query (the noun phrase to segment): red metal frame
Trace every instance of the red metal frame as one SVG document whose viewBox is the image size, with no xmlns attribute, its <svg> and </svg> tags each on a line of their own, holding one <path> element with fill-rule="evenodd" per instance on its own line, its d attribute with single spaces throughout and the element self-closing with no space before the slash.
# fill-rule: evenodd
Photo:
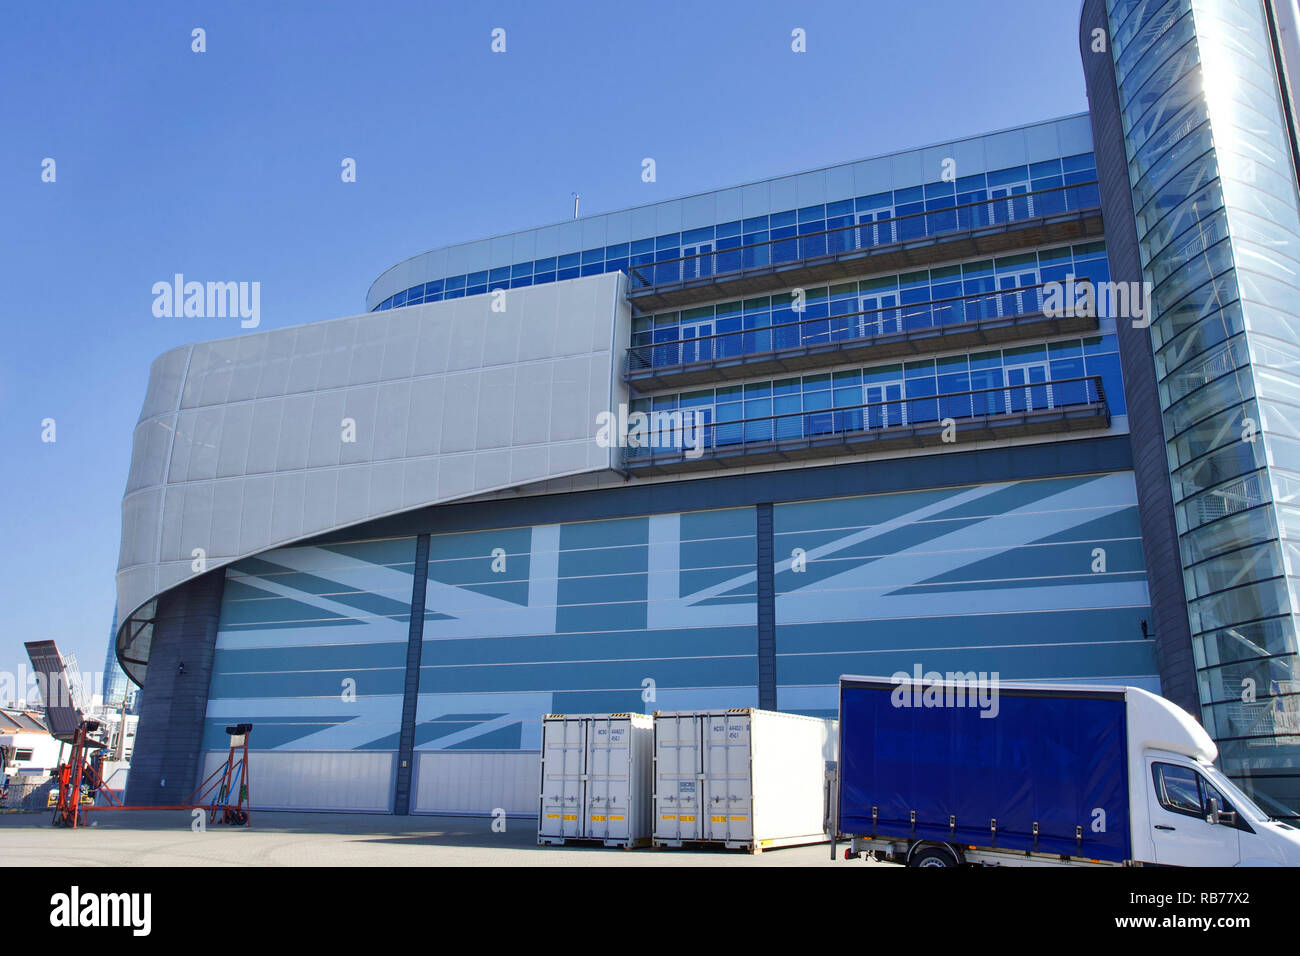
<svg viewBox="0 0 1300 956">
<path fill-rule="evenodd" d="M 57 769 L 57 800 L 53 820 L 53 825 L 77 828 L 89 812 L 156 810 L 206 810 L 209 824 L 251 826 L 251 790 L 248 740 L 252 724 L 235 725 L 243 733 L 232 733 L 227 759 L 207 777 L 184 803 L 176 805 L 142 806 L 126 806 L 119 795 L 104 783 L 101 770 L 104 743 L 90 737 L 89 722 L 83 721 L 74 733 L 69 759 Z M 82 803 L 83 782 L 92 800 L 97 793 L 105 796 L 107 804 Z M 99 751 L 87 760 L 87 749 Z M 239 744 L 234 741 L 237 736 L 243 738 Z"/>
</svg>

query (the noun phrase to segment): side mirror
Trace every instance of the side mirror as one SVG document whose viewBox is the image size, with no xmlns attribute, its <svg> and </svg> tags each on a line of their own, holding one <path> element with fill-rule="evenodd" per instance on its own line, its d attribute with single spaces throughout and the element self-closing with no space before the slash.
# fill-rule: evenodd
<svg viewBox="0 0 1300 956">
<path fill-rule="evenodd" d="M 1226 811 L 1220 810 L 1218 799 L 1214 797 L 1210 797 L 1208 801 L 1208 812 L 1206 816 L 1206 822 L 1212 825 L 1220 825 L 1235 826 L 1237 822 L 1237 814 L 1233 811 Z"/>
</svg>

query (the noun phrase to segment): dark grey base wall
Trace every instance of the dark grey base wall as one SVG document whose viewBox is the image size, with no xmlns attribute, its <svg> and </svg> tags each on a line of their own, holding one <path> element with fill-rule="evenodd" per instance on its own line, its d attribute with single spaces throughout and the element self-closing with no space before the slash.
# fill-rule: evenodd
<svg viewBox="0 0 1300 956">
<path fill-rule="evenodd" d="M 1200 707 L 1161 412 L 1149 331 L 1121 318 L 1117 324 L 1144 553 L 1152 611 L 1151 631 L 1163 695 L 1199 719 Z M 1104 0 L 1085 0 L 1081 18 L 1080 45 L 1089 102 L 1111 280 L 1141 282 L 1142 273 L 1113 64 L 1110 52 L 1092 52 L 1092 30 L 1107 28 Z"/>
<path fill-rule="evenodd" d="M 149 664 L 141 698 L 140 715 L 126 794 L 127 805 L 175 805 L 187 799 L 196 788 L 202 736 L 225 578 L 225 570 L 217 568 L 158 597 Z"/>
</svg>

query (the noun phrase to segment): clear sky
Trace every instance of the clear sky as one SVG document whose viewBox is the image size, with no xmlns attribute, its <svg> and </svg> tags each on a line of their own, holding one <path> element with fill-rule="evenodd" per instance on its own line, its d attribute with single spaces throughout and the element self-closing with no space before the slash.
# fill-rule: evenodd
<svg viewBox="0 0 1300 956">
<path fill-rule="evenodd" d="M 565 220 L 578 191 L 586 215 L 1083 111 L 1087 107 L 1077 44 L 1078 0 L 660 0 L 656 2 L 414 2 L 70 0 L 5 4 L 0 37 L 0 447 L 3 451 L 0 523 L 0 673 L 25 666 L 24 640 L 53 638 L 88 670 L 100 670 L 111 626 L 123 487 L 151 360 L 174 345 L 240 333 L 237 319 L 154 318 L 152 286 L 180 272 L 198 280 L 260 281 L 262 329 L 359 313 L 369 284 L 392 263 L 435 246 Z M 358 182 L 342 183 L 340 162 L 354 157 Z M 491 30 L 506 29 L 506 53 L 491 53 Z M 641 182 L 642 158 L 655 158 L 657 182 Z M 206 53 L 191 52 L 191 30 L 206 30 Z M 794 28 L 806 30 L 807 53 L 790 51 Z M 42 443 L 42 419 L 56 421 L 56 442 Z M 55 159 L 56 182 L 42 182 L 42 160 Z"/>
</svg>

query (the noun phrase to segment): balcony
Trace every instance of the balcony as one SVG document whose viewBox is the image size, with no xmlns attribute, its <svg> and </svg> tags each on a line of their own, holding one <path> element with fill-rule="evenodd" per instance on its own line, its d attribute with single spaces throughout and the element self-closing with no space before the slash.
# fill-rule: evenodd
<svg viewBox="0 0 1300 956">
<path fill-rule="evenodd" d="M 752 328 L 742 328 L 744 316 L 714 319 L 714 328 L 731 322 L 736 328 L 705 335 L 631 346 L 628 351 L 624 378 L 633 389 L 644 392 L 662 388 L 691 386 L 764 374 L 794 373 L 815 367 L 903 358 L 949 350 L 981 348 L 1011 341 L 1098 330 L 1097 317 L 1081 313 L 1049 316 L 1043 312 L 1044 283 L 931 301 L 818 317 Z M 676 333 L 675 327 L 657 333 Z"/>
<path fill-rule="evenodd" d="M 893 397 L 860 405 L 769 415 L 723 422 L 712 421 L 713 407 L 651 413 L 663 418 L 649 420 L 645 443 L 625 448 L 624 467 L 630 475 L 645 476 L 789 462 L 900 449 L 954 446 L 989 440 L 1104 429 L 1110 426 L 1110 413 L 1100 376 L 1010 385 L 917 398 Z M 945 423 L 950 419 L 952 442 L 944 443 Z M 695 413 L 694 425 L 682 416 Z"/>
<path fill-rule="evenodd" d="M 1103 235 L 1096 181 L 1035 191 L 871 221 L 670 258 L 635 257 L 629 267 L 629 299 L 640 313 L 669 309 L 732 297 L 737 298 L 805 285 L 891 271 L 902 271 L 940 262 L 994 255 L 1043 244 L 1071 242 Z"/>
</svg>

